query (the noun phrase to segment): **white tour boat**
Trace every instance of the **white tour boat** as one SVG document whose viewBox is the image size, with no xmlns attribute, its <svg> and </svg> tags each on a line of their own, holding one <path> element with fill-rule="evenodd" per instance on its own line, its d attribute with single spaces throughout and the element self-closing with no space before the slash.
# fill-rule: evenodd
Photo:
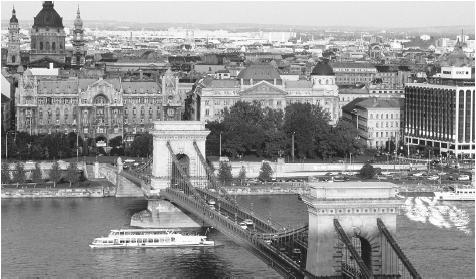
<svg viewBox="0 0 476 279">
<path fill-rule="evenodd" d="M 206 236 L 188 234 L 184 233 L 179 230 L 163 229 L 122 229 L 118 230 L 111 230 L 110 234 L 106 237 L 95 238 L 89 246 L 92 248 L 118 248 L 157 247 L 155 248 L 164 247 L 204 247 L 215 246 L 215 242 L 206 239 Z"/>
<path fill-rule="evenodd" d="M 475 201 L 476 195 L 476 191 L 475 187 L 466 188 L 462 187 L 457 187 L 451 192 L 452 191 L 438 192 L 434 192 L 435 197 L 437 200 L 444 201 Z"/>
</svg>

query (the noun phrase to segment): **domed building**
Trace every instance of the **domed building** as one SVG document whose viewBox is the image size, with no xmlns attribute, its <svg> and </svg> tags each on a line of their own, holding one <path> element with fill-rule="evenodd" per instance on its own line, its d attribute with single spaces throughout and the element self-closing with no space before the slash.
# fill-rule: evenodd
<svg viewBox="0 0 476 279">
<path fill-rule="evenodd" d="M 34 23 L 31 29 L 31 41 L 30 64 L 31 66 L 40 67 L 47 67 L 50 63 L 54 63 L 54 66 L 61 67 L 66 63 L 65 36 L 66 38 L 62 19 L 54 8 L 54 5 L 52 1 L 44 1 L 42 10 L 34 18 Z"/>
</svg>

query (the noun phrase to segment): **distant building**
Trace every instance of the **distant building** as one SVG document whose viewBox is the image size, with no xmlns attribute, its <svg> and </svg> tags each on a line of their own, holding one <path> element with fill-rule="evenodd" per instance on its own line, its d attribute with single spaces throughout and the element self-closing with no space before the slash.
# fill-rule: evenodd
<svg viewBox="0 0 476 279">
<path fill-rule="evenodd" d="M 403 99 L 399 98 L 382 98 L 372 97 L 370 98 L 358 98 L 343 107 L 342 118 L 358 128 L 359 137 L 365 140 L 369 148 L 378 149 L 386 147 L 386 141 L 394 141 L 396 144 L 401 138 L 401 117 L 403 113 Z"/>
<path fill-rule="evenodd" d="M 375 66 L 369 63 L 345 62 L 336 62 L 331 65 L 334 71 L 337 85 L 346 85 L 367 84 L 371 82 L 375 77 L 377 70 Z"/>
<path fill-rule="evenodd" d="M 245 101 L 249 102 L 256 101 L 260 102 L 264 106 L 284 110 L 287 105 L 293 103 L 309 103 L 319 105 L 328 112 L 331 118 L 331 124 L 336 124 L 340 114 L 339 108 L 338 89 L 335 83 L 335 76 L 331 67 L 327 63 L 321 62 L 314 67 L 309 80 L 287 81 L 282 79 L 277 70 L 272 66 L 268 64 L 257 64 L 251 65 L 241 71 L 236 79 L 217 79 L 207 78 L 202 80 L 195 89 L 195 93 L 197 102 L 194 111 L 196 112 L 195 119 L 205 121 L 209 121 L 220 120 L 224 109 L 232 106 L 239 101 Z"/>
<path fill-rule="evenodd" d="M 447 60 L 442 62 L 443 66 L 439 75 L 429 79 L 427 83 L 408 83 L 405 88 L 405 124 L 404 128 L 405 138 L 405 143 L 422 148 L 431 147 L 437 154 L 453 154 L 459 157 L 470 157 L 475 158 L 475 99 L 474 66 L 464 55 L 460 48 L 451 54 L 447 56 Z"/>
</svg>

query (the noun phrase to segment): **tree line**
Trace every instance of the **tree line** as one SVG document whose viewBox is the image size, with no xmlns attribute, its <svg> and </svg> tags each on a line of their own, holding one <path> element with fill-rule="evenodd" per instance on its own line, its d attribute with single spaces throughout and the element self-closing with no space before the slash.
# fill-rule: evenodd
<svg viewBox="0 0 476 279">
<path fill-rule="evenodd" d="M 86 179 L 78 168 L 76 162 L 71 162 L 66 170 L 61 170 L 59 166 L 58 162 L 54 162 L 50 170 L 41 170 L 39 163 L 35 163 L 35 168 L 29 171 L 25 170 L 23 162 L 17 162 L 14 169 L 10 169 L 10 163 L 2 162 L 1 179 L 2 184 L 12 184 L 35 183 L 41 183 L 49 181 L 56 183 L 69 182 L 70 186 Z M 43 178 L 43 172 L 45 172 L 46 178 Z"/>
<path fill-rule="evenodd" d="M 253 154 L 259 157 L 273 158 L 291 155 L 292 142 L 291 138 L 294 136 L 295 157 L 300 158 L 317 158 L 326 159 L 336 157 L 344 157 L 349 153 L 355 153 L 365 147 L 365 142 L 358 138 L 358 131 L 353 125 L 345 121 L 340 120 L 335 127 L 329 124 L 330 120 L 329 114 L 317 105 L 305 103 L 294 103 L 287 106 L 285 110 L 263 107 L 256 101 L 251 103 L 240 101 L 229 108 L 225 108 L 221 121 L 208 122 L 206 126 L 211 132 L 207 139 L 207 155 L 212 156 L 220 155 L 219 144 L 221 133 L 222 143 L 222 154 L 234 158 Z"/>
<path fill-rule="evenodd" d="M 53 160 L 73 157 L 77 155 L 82 156 L 96 155 L 99 154 L 107 155 L 106 150 L 102 147 L 96 147 L 95 143 L 95 139 L 91 138 L 85 140 L 80 136 L 73 132 L 67 134 L 61 133 L 33 135 L 23 132 L 18 132 L 15 134 L 10 133 L 2 135 L 2 157 L 7 158 L 21 160 Z M 131 145 L 124 148 L 122 136 L 118 136 L 109 140 L 108 146 L 112 148 L 109 151 L 109 155 L 130 156 L 135 156 L 146 157 L 152 154 L 152 134 L 145 133 L 136 135 Z"/>
</svg>

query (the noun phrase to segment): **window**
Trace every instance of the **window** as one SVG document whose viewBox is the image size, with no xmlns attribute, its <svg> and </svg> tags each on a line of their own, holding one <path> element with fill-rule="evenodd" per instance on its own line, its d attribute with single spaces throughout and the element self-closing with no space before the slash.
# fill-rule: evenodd
<svg viewBox="0 0 476 279">
<path fill-rule="evenodd" d="M 389 119 L 388 114 L 386 114 L 386 119 Z"/>
<path fill-rule="evenodd" d="M 16 61 L 16 57 L 14 54 L 11 58 L 12 63 L 15 63 Z"/>
<path fill-rule="evenodd" d="M 376 122 L 376 128 L 379 128 L 379 124 L 380 123 Z"/>
<path fill-rule="evenodd" d="M 43 42 L 40 42 L 39 46 L 40 44 L 40 50 L 43 50 Z"/>
<path fill-rule="evenodd" d="M 54 41 L 52 44 L 52 50 L 55 51 L 56 49 L 56 44 Z"/>
<path fill-rule="evenodd" d="M 205 115 L 207 116 L 211 115 L 210 114 L 208 107 L 205 111 Z"/>
</svg>

